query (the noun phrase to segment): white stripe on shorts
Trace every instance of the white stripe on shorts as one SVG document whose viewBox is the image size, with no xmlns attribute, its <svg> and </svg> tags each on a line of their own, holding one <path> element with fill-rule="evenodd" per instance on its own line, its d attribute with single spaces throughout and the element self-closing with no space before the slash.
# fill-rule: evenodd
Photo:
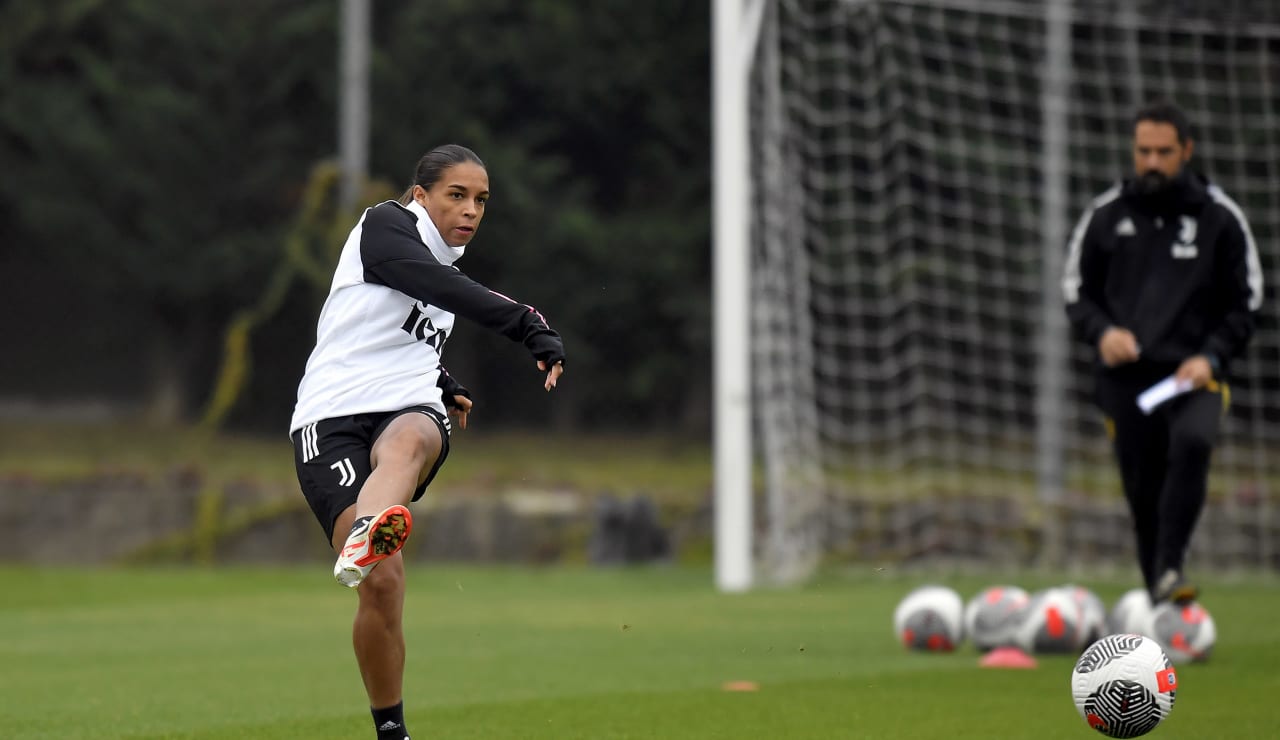
<svg viewBox="0 0 1280 740">
<path fill-rule="evenodd" d="M 318 455 L 316 423 L 312 423 L 303 428 L 301 436 L 303 449 L 302 453 L 303 463 L 308 462 Z"/>
</svg>

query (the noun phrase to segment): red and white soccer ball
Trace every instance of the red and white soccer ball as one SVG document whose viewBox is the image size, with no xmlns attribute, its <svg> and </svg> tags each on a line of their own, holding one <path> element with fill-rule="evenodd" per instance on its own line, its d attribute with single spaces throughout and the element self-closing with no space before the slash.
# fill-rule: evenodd
<svg viewBox="0 0 1280 740">
<path fill-rule="evenodd" d="M 964 633 L 978 649 L 985 652 L 996 648 L 1014 645 L 1015 631 L 1030 600 L 1028 592 L 1018 586 L 1008 585 L 988 586 L 970 599 L 965 608 L 964 619 Z"/>
<path fill-rule="evenodd" d="M 1176 696 L 1177 682 L 1176 672 L 1169 658 L 1154 640 L 1138 634 L 1114 634 L 1094 642 L 1081 655 L 1074 666 L 1071 677 L 1071 689 L 1074 702 L 1081 716 L 1093 729 L 1109 737 L 1132 738 L 1148 733 L 1162 722 L 1171 710 Z"/>
<path fill-rule="evenodd" d="M 1113 634 L 1122 633 L 1146 633 L 1149 627 L 1152 609 L 1149 593 L 1143 588 L 1135 588 L 1126 592 L 1116 601 L 1107 617 L 1107 623 L 1108 631 Z"/>
<path fill-rule="evenodd" d="M 1194 602 L 1184 605 L 1163 602 L 1152 610 L 1150 617 L 1150 626 L 1144 633 L 1156 640 L 1174 664 L 1207 661 L 1211 654 L 1216 640 L 1216 626 L 1210 613 L 1199 604 Z"/>
<path fill-rule="evenodd" d="M 1106 608 L 1100 597 L 1094 592 L 1086 587 L 1074 584 L 1070 584 L 1059 587 L 1068 592 L 1080 607 L 1082 620 L 1082 645 L 1087 645 L 1108 634 Z"/>
<path fill-rule="evenodd" d="M 894 623 L 895 633 L 900 643 L 913 650 L 948 652 L 953 651 L 963 640 L 963 603 L 958 593 L 949 587 L 934 585 L 926 585 L 913 590 L 899 602 L 894 613 Z"/>
<path fill-rule="evenodd" d="M 1078 654 L 1085 643 L 1085 622 L 1081 606 L 1069 591 L 1061 588 L 1051 588 L 1033 594 L 1015 631 L 1015 645 L 1027 653 Z"/>
</svg>

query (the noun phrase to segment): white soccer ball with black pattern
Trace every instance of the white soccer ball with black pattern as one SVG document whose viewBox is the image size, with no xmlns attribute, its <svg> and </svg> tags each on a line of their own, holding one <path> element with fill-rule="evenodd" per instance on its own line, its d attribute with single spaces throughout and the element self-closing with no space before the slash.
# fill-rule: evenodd
<svg viewBox="0 0 1280 740">
<path fill-rule="evenodd" d="M 1158 642 L 1174 664 L 1208 661 L 1216 640 L 1216 626 L 1209 612 L 1197 603 L 1181 605 L 1166 602 L 1159 605 L 1151 612 L 1149 629 L 1143 631 Z"/>
<path fill-rule="evenodd" d="M 910 649 L 926 651 L 943 652 L 953 651 L 963 640 L 963 602 L 958 593 L 949 587 L 928 584 L 911 591 L 897 606 L 894 613 L 894 627 L 898 641 Z"/>
<path fill-rule="evenodd" d="M 1176 672 L 1172 663 L 1156 641 L 1138 634 L 1117 634 L 1102 638 L 1086 648 L 1077 661 L 1071 674 L 1071 691 L 1077 710 L 1090 727 L 1109 737 L 1132 738 L 1146 734 L 1160 724 L 1170 713 L 1176 696 L 1177 683 Z"/>
<path fill-rule="evenodd" d="M 1027 591 L 1015 585 L 995 585 L 984 589 L 970 599 L 965 608 L 964 621 L 964 632 L 979 650 L 987 651 L 1000 647 L 1013 646 L 1015 639 L 1015 632 L 1030 598 Z"/>
</svg>

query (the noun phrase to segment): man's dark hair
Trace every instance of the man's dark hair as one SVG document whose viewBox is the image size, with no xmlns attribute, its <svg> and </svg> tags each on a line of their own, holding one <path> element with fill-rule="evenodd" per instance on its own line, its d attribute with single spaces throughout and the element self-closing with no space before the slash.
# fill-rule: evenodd
<svg viewBox="0 0 1280 740">
<path fill-rule="evenodd" d="M 1133 126 L 1136 127 L 1140 122 L 1147 121 L 1170 124 L 1175 128 L 1180 143 L 1184 144 L 1192 138 L 1191 126 L 1189 119 L 1183 110 L 1170 101 L 1160 100 L 1146 105 L 1138 109 L 1133 118 Z"/>
</svg>

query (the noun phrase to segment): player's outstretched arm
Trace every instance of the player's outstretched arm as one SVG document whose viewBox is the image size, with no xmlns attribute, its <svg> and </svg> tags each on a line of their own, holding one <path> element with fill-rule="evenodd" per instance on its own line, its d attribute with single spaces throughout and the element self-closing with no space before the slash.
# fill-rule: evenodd
<svg viewBox="0 0 1280 740">
<path fill-rule="evenodd" d="M 363 222 L 361 240 L 361 255 L 365 281 L 384 285 L 453 313 L 526 346 L 535 359 L 551 366 L 564 360 L 563 346 L 557 333 L 551 329 L 543 316 L 531 306 L 517 302 L 476 282 L 452 266 L 441 264 L 424 248 L 417 234 L 413 215 L 391 203 L 383 203 L 368 210 Z"/>
<path fill-rule="evenodd" d="M 550 391 L 563 371 L 565 354 L 562 340 L 535 308 L 515 301 L 476 282 L 452 266 L 441 264 L 423 247 L 417 232 L 413 215 L 393 203 L 383 203 L 368 210 L 363 221 L 361 240 L 361 255 L 366 281 L 384 285 L 423 301 L 437 306 L 524 345 L 547 375 L 543 387 Z"/>
</svg>

